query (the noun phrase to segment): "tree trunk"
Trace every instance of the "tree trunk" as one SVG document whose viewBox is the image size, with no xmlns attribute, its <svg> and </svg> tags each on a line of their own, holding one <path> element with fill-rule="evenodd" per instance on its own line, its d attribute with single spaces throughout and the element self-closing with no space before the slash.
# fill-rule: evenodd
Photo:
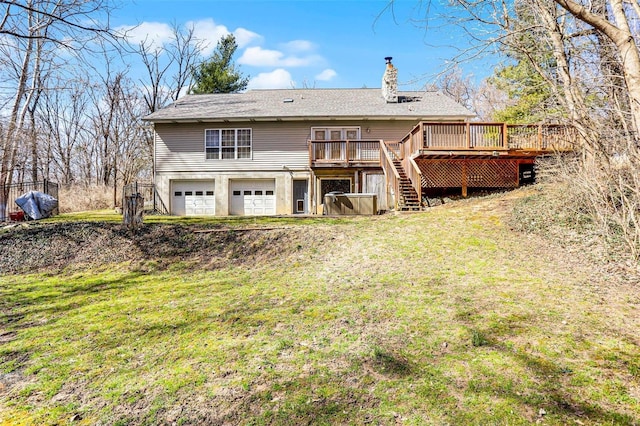
<svg viewBox="0 0 640 426">
<path fill-rule="evenodd" d="M 624 12 L 623 0 L 610 0 L 611 7 L 617 26 L 601 16 L 593 13 L 583 6 L 571 0 L 553 0 L 576 18 L 588 24 L 608 37 L 615 45 L 621 59 L 624 78 L 629 95 L 633 130 L 636 138 L 640 137 L 640 56 L 636 42 L 630 30 L 628 19 Z"/>
</svg>

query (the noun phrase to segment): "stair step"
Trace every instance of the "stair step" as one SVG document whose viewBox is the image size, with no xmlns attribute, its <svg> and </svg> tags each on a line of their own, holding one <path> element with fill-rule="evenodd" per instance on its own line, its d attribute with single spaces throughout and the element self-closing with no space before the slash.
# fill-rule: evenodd
<svg viewBox="0 0 640 426">
<path fill-rule="evenodd" d="M 409 179 L 402 166 L 402 162 L 394 158 L 393 163 L 395 168 L 400 178 L 399 181 L 399 188 L 400 192 L 399 196 L 400 204 L 399 209 L 402 211 L 421 211 L 421 203 L 414 189 L 410 179 Z"/>
</svg>

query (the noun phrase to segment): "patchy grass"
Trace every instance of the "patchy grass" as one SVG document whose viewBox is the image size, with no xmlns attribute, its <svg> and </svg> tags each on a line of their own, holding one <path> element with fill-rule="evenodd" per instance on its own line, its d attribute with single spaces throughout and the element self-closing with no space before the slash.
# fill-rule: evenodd
<svg viewBox="0 0 640 426">
<path fill-rule="evenodd" d="M 534 235 L 514 232 L 506 225 L 515 193 L 449 204 L 424 213 L 340 220 L 336 223 L 311 219 L 290 235 L 265 240 L 282 250 L 266 257 L 242 256 L 235 262 L 208 268 L 179 257 L 163 268 L 150 267 L 163 260 L 146 251 L 144 267 L 122 262 L 36 273 L 4 275 L 0 282 L 0 424 L 416 424 L 637 424 L 640 420 L 640 343 L 638 339 L 640 292 L 574 252 L 568 255 L 556 244 Z M 322 237 L 320 245 L 308 241 Z"/>
</svg>

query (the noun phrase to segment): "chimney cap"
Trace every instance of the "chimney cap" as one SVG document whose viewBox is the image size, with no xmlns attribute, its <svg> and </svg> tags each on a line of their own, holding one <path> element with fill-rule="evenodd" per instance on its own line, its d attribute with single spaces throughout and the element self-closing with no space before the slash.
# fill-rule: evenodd
<svg viewBox="0 0 640 426">
<path fill-rule="evenodd" d="M 390 56 L 388 56 L 384 58 L 387 64 L 390 64 L 392 59 L 392 57 Z"/>
</svg>

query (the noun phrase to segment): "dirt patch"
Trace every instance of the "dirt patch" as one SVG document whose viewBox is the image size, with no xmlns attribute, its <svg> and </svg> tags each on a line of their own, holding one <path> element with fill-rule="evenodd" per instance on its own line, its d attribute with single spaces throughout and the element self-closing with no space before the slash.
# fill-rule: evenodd
<svg viewBox="0 0 640 426">
<path fill-rule="evenodd" d="M 204 267 L 217 268 L 249 262 L 253 264 L 277 257 L 281 259 L 294 254 L 304 248 L 322 243 L 326 239 L 323 227 L 289 227 L 247 230 L 218 228 L 213 232 L 203 232 L 212 228 L 194 225 L 148 224 L 134 232 L 118 224 L 72 222 L 51 224 L 33 224 L 7 229 L 0 236 L 0 274 L 59 270 L 70 268 L 128 262 L 137 267 L 144 267 L 153 261 L 153 268 L 161 269 L 177 261 L 194 262 Z"/>
</svg>

